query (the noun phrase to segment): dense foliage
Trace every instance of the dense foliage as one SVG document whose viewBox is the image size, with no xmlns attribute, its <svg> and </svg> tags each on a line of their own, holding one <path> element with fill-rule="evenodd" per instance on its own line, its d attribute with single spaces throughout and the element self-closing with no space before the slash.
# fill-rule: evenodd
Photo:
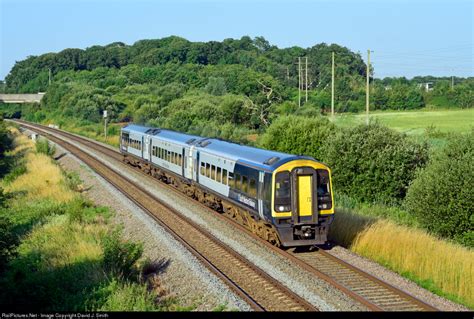
<svg viewBox="0 0 474 319">
<path fill-rule="evenodd" d="M 260 142 L 260 146 L 267 149 L 277 150 L 283 152 L 294 154 L 313 156 L 315 158 L 321 160 L 325 160 L 326 156 L 323 147 L 329 143 L 331 143 L 330 138 L 335 132 L 336 128 L 327 118 L 319 117 L 312 117 L 310 118 L 298 116 L 282 116 L 275 120 L 272 124 L 266 131 L 262 137 Z"/>
<path fill-rule="evenodd" d="M 409 188 L 406 203 L 408 210 L 414 213 L 426 228 L 444 237 L 452 238 L 469 246 L 474 247 L 474 197 L 473 193 L 474 177 L 474 130 L 469 134 L 452 137 L 448 144 L 431 158 L 426 168 L 420 172 Z"/>
<path fill-rule="evenodd" d="M 9 162 L 7 158 L 5 153 L 11 149 L 12 147 L 12 139 L 7 129 L 6 128 L 4 121 L 0 117 L 0 177 L 2 177 L 6 173 L 9 166 Z"/>
<path fill-rule="evenodd" d="M 384 202 L 391 202 L 400 200 L 404 198 L 409 184 L 414 177 L 416 169 L 424 166 L 428 158 L 428 149 L 426 145 L 413 142 L 405 135 L 376 123 L 372 123 L 368 125 L 360 125 L 352 128 L 344 129 L 331 138 L 331 142 L 327 145 L 326 152 L 327 161 L 333 172 L 333 182 L 339 192 L 346 194 L 367 202 L 379 201 Z"/>
</svg>

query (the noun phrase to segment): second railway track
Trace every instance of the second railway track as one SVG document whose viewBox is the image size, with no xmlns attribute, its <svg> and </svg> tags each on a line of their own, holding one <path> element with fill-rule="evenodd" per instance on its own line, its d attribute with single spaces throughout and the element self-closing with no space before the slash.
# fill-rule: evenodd
<svg viewBox="0 0 474 319">
<path fill-rule="evenodd" d="M 234 221 L 212 210 L 203 204 L 196 202 L 200 206 L 213 212 L 218 217 L 232 223 L 242 231 L 253 237 L 269 248 L 282 255 L 312 274 L 324 280 L 350 297 L 373 311 L 437 311 L 436 308 L 397 288 L 345 262 L 323 250 L 317 249 L 311 249 L 307 250 L 295 249 L 284 251 L 262 240 Z M 62 135 L 116 160 L 121 161 L 121 154 L 111 148 L 90 140 L 64 131 L 53 129 L 35 124 L 21 121 L 22 125 Z M 305 307 L 286 308 L 282 310 L 316 310 L 305 302 Z M 192 200 L 172 187 L 169 187 L 185 200 Z M 290 293 L 285 287 L 280 285 L 283 289 Z M 248 263 L 241 255 L 243 262 Z M 263 276 L 270 277 L 264 274 Z"/>
</svg>

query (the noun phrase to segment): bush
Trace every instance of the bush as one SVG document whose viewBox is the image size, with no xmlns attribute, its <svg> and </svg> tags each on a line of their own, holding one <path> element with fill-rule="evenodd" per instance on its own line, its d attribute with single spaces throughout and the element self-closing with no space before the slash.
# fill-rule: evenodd
<svg viewBox="0 0 474 319">
<path fill-rule="evenodd" d="M 325 159 L 323 147 L 327 142 L 330 136 L 336 129 L 334 125 L 328 119 L 321 117 L 315 117 L 311 118 L 295 116 L 281 116 L 271 124 L 259 141 L 259 145 L 264 148 L 288 153 L 312 156 L 320 161 Z"/>
<path fill-rule="evenodd" d="M 143 251 L 143 247 L 140 243 L 126 242 L 120 239 L 120 231 L 113 231 L 104 238 L 103 242 L 104 258 L 103 260 L 105 269 L 116 275 L 126 278 L 134 273 L 134 265 L 142 255 Z"/>
<path fill-rule="evenodd" d="M 55 147 L 50 145 L 48 141 L 44 139 L 40 139 L 36 141 L 36 152 L 38 153 L 42 153 L 46 155 L 51 156 L 55 153 Z"/>
<path fill-rule="evenodd" d="M 414 213 L 428 230 L 447 238 L 451 238 L 470 247 L 474 247 L 474 233 L 473 229 L 474 219 L 474 197 L 472 192 L 474 185 L 474 129 L 470 134 L 453 137 L 445 147 L 434 154 L 427 167 L 419 173 L 409 188 L 406 200 L 407 209 Z"/>
<path fill-rule="evenodd" d="M 418 144 L 412 141 L 405 135 L 376 123 L 372 123 L 368 125 L 364 124 L 343 130 L 329 141 L 327 148 L 327 162 L 332 169 L 333 177 L 333 183 L 337 191 L 356 198 L 363 202 L 391 202 L 398 201 L 404 198 L 410 181 L 414 178 L 416 169 L 425 165 L 428 157 L 428 148 L 426 144 Z"/>
</svg>

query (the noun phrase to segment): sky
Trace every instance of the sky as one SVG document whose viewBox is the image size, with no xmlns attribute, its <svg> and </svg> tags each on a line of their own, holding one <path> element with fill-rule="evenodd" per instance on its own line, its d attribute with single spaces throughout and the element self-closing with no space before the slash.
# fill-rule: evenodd
<svg viewBox="0 0 474 319">
<path fill-rule="evenodd" d="M 361 54 L 367 60 L 367 49 L 371 50 L 371 60 L 377 79 L 389 76 L 404 76 L 408 78 L 419 75 L 450 76 L 474 76 L 474 23 L 474 0 L 313 0 L 220 0 L 163 0 L 4 0 L 0 0 L 0 79 L 4 79 L 15 63 L 31 55 L 38 55 L 49 52 L 58 52 L 66 48 L 85 48 L 95 45 L 104 45 L 118 41 L 130 44 L 142 39 L 154 39 L 175 35 L 183 37 L 191 41 L 221 41 L 227 38 L 240 38 L 245 35 L 252 37 L 263 36 L 272 44 L 281 48 L 294 46 L 309 47 L 322 42 L 339 44 Z"/>
</svg>

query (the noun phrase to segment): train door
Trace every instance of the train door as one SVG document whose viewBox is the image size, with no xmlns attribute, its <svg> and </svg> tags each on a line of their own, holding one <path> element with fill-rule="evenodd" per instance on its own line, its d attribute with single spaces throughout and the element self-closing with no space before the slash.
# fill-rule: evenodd
<svg viewBox="0 0 474 319">
<path fill-rule="evenodd" d="M 258 202 L 258 208 L 259 216 L 263 219 L 265 219 L 263 206 L 264 190 L 264 177 L 265 173 L 263 171 L 259 171 L 259 180 L 257 190 L 258 188 L 258 196 L 257 194 Z"/>
<path fill-rule="evenodd" d="M 309 167 L 301 167 L 295 169 L 292 171 L 293 187 L 293 192 L 295 196 L 293 196 L 293 213 L 292 215 L 294 223 L 300 223 L 315 222 L 318 220 L 317 199 L 315 195 L 317 180 L 316 170 Z"/>
<path fill-rule="evenodd" d="M 149 135 L 145 135 L 144 138 L 143 156 L 143 160 L 144 159 L 148 161 L 150 160 L 150 156 L 151 142 L 151 136 Z"/>
<path fill-rule="evenodd" d="M 187 162 L 187 166 L 185 172 L 185 177 L 189 179 L 192 179 L 196 181 L 196 179 L 194 175 L 194 170 L 196 155 L 197 151 L 194 145 L 191 145 L 188 152 Z"/>
</svg>

